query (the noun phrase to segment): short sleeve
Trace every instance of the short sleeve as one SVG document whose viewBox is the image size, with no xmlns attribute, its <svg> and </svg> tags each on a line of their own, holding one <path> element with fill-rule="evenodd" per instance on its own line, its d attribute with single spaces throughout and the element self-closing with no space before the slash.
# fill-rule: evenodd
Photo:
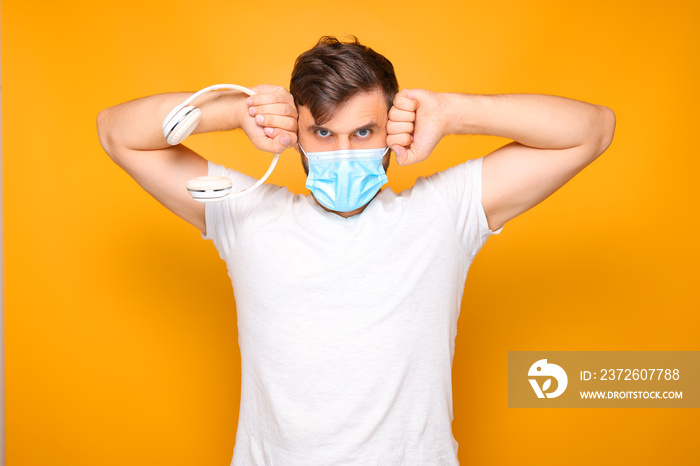
<svg viewBox="0 0 700 466">
<path fill-rule="evenodd" d="M 271 184 L 263 184 L 253 191 L 247 194 L 219 202 L 213 202 L 205 204 L 205 216 L 206 234 L 201 235 L 205 239 L 213 241 L 222 258 L 226 260 L 239 233 L 251 213 L 267 202 L 270 198 L 288 193 L 287 189 Z M 232 192 L 238 192 L 250 187 L 256 183 L 257 179 L 209 161 L 208 166 L 208 175 L 213 176 L 224 176 L 232 179 Z"/>
<path fill-rule="evenodd" d="M 444 201 L 454 224 L 455 231 L 463 246 L 472 259 L 491 235 L 501 233 L 503 226 L 494 231 L 490 230 L 482 203 L 482 158 L 472 159 L 426 178 L 429 183 L 437 190 Z"/>
</svg>

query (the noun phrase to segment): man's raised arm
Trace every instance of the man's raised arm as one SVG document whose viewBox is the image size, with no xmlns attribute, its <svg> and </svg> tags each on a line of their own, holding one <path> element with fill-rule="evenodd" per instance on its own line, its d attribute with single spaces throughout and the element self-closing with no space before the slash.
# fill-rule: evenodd
<svg viewBox="0 0 700 466">
<path fill-rule="evenodd" d="M 193 201 L 184 186 L 189 179 L 207 174 L 207 161 L 183 145 L 170 146 L 165 140 L 161 128 L 162 121 L 172 109 L 186 100 L 192 93 L 172 93 L 147 97 L 124 103 L 104 110 L 98 115 L 97 124 L 100 142 L 108 155 L 148 192 L 170 210 L 204 232 L 205 228 L 204 205 Z M 257 148 L 274 153 L 279 153 L 296 143 L 297 115 L 292 96 L 283 88 L 266 85 L 262 85 L 252 89 L 258 94 L 249 97 L 238 91 L 217 91 L 204 94 L 193 103 L 202 110 L 202 118 L 194 133 L 201 133 L 242 128 Z"/>
<path fill-rule="evenodd" d="M 606 150 L 612 141 L 615 125 L 615 115 L 609 108 L 556 96 L 528 94 L 497 95 L 440 94 L 418 89 L 409 89 L 397 94 L 389 114 L 387 142 L 395 152 L 398 164 L 404 165 L 417 162 L 426 158 L 444 135 L 451 134 L 495 135 L 512 139 L 512 143 L 498 149 L 485 157 L 482 171 L 483 193 L 482 202 L 490 228 L 495 231 L 506 222 L 536 205 L 558 189 Z"/>
</svg>

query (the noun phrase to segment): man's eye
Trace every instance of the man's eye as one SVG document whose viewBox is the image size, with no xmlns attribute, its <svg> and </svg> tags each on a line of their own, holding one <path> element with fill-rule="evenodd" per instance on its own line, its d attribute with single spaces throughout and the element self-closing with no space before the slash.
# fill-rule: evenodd
<svg viewBox="0 0 700 466">
<path fill-rule="evenodd" d="M 361 129 L 357 131 L 357 135 L 360 137 L 364 138 L 369 136 L 371 132 L 370 131 L 369 129 Z"/>
<path fill-rule="evenodd" d="M 316 131 L 317 135 L 318 135 L 323 138 L 327 137 L 331 134 L 330 131 L 324 129 L 320 129 Z"/>
</svg>

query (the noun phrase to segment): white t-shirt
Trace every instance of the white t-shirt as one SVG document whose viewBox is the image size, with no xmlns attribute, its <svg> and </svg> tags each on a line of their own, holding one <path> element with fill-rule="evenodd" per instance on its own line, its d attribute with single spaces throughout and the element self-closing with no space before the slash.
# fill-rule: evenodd
<svg viewBox="0 0 700 466">
<path fill-rule="evenodd" d="M 236 301 L 242 368 L 241 405 L 232 465 L 457 465 L 457 445 L 452 434 L 452 398 L 451 375 L 457 321 L 469 265 L 490 235 L 501 231 L 490 232 L 481 202 L 481 159 L 475 159 L 426 178 L 419 178 L 413 187 L 398 194 L 384 188 L 361 214 L 346 219 L 321 209 L 310 195 L 295 195 L 285 188 L 267 184 L 247 195 L 206 205 L 206 239 L 212 239 L 228 268 Z M 209 175 L 230 176 L 235 191 L 253 185 L 254 179 L 210 162 Z"/>
</svg>

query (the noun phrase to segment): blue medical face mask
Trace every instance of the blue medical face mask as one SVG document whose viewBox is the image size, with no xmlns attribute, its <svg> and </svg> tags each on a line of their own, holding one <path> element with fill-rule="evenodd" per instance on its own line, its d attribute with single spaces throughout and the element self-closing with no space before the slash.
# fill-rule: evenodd
<svg viewBox="0 0 700 466">
<path fill-rule="evenodd" d="M 382 162 L 384 156 L 389 148 L 366 149 L 356 150 L 342 150 L 306 153 L 300 143 L 301 152 L 307 157 L 309 170 L 307 178 L 306 187 L 311 191 L 318 202 L 331 211 L 348 212 L 358 209 L 368 203 L 388 180 Z"/>
</svg>

